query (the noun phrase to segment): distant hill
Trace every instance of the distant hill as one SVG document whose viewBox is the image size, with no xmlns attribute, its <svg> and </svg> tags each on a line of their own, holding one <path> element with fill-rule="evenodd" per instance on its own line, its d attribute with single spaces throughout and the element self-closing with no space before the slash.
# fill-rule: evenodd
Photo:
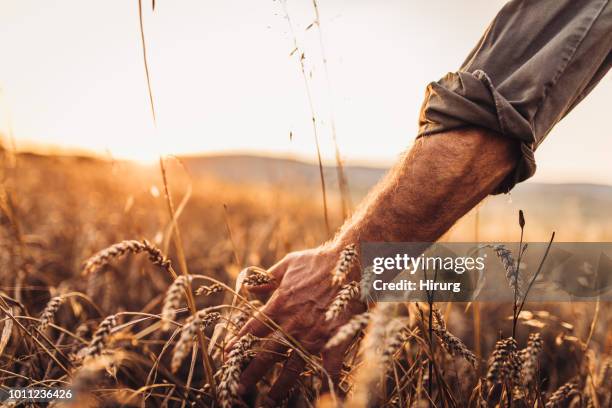
<svg viewBox="0 0 612 408">
<path fill-rule="evenodd" d="M 317 165 L 292 159 L 245 155 L 220 155 L 216 156 L 202 156 L 180 157 L 182 161 L 193 175 L 209 175 L 228 182 L 237 183 L 260 183 L 285 186 L 302 186 L 307 187 L 318 186 L 320 182 L 319 169 Z M 356 194 L 362 194 L 375 184 L 387 170 L 383 168 L 360 166 L 346 166 L 345 171 L 348 179 L 352 181 L 350 188 Z M 337 184 L 337 172 L 335 166 L 324 166 L 324 174 L 325 180 L 333 189 Z"/>
<path fill-rule="evenodd" d="M 515 187 L 509 195 L 502 195 L 489 198 L 481 209 L 482 220 L 489 222 L 497 219 L 512 220 L 519 208 L 524 209 L 531 220 L 537 219 L 539 226 L 546 230 L 556 230 L 571 223 L 572 229 L 598 230 L 597 234 L 593 234 L 593 239 L 602 239 L 601 230 L 609 230 L 612 225 L 612 186 L 591 184 L 555 184 L 524 182 Z M 207 175 L 232 183 L 261 183 L 292 188 L 310 188 L 318 192 L 320 183 L 318 165 L 290 159 L 243 155 L 219 155 L 214 156 L 184 157 L 180 158 L 193 175 Z M 345 169 L 353 201 L 357 202 L 385 173 L 387 169 L 378 167 L 356 166 L 346 166 Z M 338 191 L 336 167 L 332 166 L 324 166 L 324 175 L 330 194 Z"/>
</svg>

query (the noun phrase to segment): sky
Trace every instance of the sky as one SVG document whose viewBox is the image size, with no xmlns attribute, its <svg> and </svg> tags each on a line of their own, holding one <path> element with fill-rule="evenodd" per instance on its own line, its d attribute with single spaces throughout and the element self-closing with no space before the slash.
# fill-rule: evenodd
<svg viewBox="0 0 612 408">
<path fill-rule="evenodd" d="M 143 66 L 137 0 L 0 0 L 0 132 L 13 134 L 17 147 L 54 146 L 143 161 L 153 160 L 161 154 L 186 154 L 232 152 L 281 155 L 314 161 L 316 155 L 308 92 L 314 109 L 322 154 L 326 163 L 334 160 L 331 126 L 333 120 L 342 157 L 347 164 L 391 165 L 397 156 L 414 142 L 419 111 L 426 85 L 458 67 L 504 2 L 499 0 L 446 1 L 368 0 L 319 0 L 320 30 L 311 24 L 316 18 L 311 0 L 288 0 L 286 13 L 281 0 L 206 0 L 158 1 L 153 12 L 149 0 L 143 0 L 143 14 L 157 125 L 153 124 Z M 533 180 L 551 182 L 587 182 L 612 184 L 610 127 L 600 120 L 608 114 L 612 84 L 609 74 L 597 88 L 553 130 L 536 154 L 539 170 Z M 304 54 L 306 82 L 300 67 L 300 53 Z"/>
</svg>

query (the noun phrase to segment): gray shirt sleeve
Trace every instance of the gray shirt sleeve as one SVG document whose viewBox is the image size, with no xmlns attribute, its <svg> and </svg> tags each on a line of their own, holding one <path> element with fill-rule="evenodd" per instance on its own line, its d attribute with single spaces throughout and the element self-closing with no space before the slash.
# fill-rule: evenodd
<svg viewBox="0 0 612 408">
<path fill-rule="evenodd" d="M 483 127 L 519 141 L 521 146 L 521 158 L 514 172 L 499 186 L 497 193 L 509 191 L 515 184 L 532 176 L 536 168 L 533 152 L 554 126 L 559 121 L 590 92 L 612 66 L 612 3 L 608 0 L 514 0 L 507 3 L 497 15 L 459 70 L 429 84 L 419 118 L 419 138 L 467 126 Z"/>
</svg>

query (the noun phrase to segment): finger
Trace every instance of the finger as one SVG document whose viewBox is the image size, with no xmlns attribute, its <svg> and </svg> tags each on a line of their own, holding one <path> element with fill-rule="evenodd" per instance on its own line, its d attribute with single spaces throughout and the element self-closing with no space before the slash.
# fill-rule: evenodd
<svg viewBox="0 0 612 408">
<path fill-rule="evenodd" d="M 287 347 L 275 340 L 267 340 L 259 347 L 261 349 L 253 359 L 243 371 L 241 375 L 239 394 L 243 396 L 253 392 L 257 383 L 273 366 L 276 362 L 280 361 L 286 357 L 286 353 Z"/>
<path fill-rule="evenodd" d="M 240 338 L 247 334 L 251 334 L 258 338 L 262 338 L 268 335 L 272 331 L 264 322 L 260 320 L 256 317 L 253 317 L 241 328 L 239 333 L 228 342 L 225 347 L 225 351 L 226 353 L 230 352 L 233 347 Z"/>
<path fill-rule="evenodd" d="M 255 285 L 251 285 L 247 283 L 244 283 L 244 287 L 249 293 L 257 295 L 264 295 L 269 294 L 278 288 L 278 283 L 275 279 L 268 283 Z"/>
<path fill-rule="evenodd" d="M 236 337 L 226 345 L 225 351 L 227 352 L 231 349 L 238 339 L 247 334 L 250 334 L 259 338 L 263 338 L 273 331 L 272 325 L 269 320 L 274 318 L 277 301 L 273 295 L 266 305 L 254 314 L 240 330 Z"/>
<path fill-rule="evenodd" d="M 287 259 L 286 257 L 281 260 L 268 269 L 268 272 L 279 284 L 282 279 L 288 268 L 288 264 Z"/>
<path fill-rule="evenodd" d="M 299 353 L 292 352 L 289 358 L 283 367 L 279 376 L 272 387 L 265 402 L 266 406 L 275 407 L 284 399 L 296 384 L 298 379 L 306 364 L 304 360 L 297 354 Z"/>
<path fill-rule="evenodd" d="M 283 259 L 267 270 L 267 274 L 273 279 L 268 283 L 252 285 L 247 282 L 244 283 L 244 287 L 252 294 L 263 294 L 261 295 L 269 294 L 277 289 L 288 267 L 287 257 Z"/>
<path fill-rule="evenodd" d="M 322 353 L 323 367 L 327 375 L 323 380 L 322 388 L 322 392 L 329 392 L 332 386 L 334 387 L 334 391 L 337 393 L 340 380 L 346 350 L 350 344 L 348 341 L 347 344 L 339 346 L 330 350 L 324 350 Z"/>
</svg>

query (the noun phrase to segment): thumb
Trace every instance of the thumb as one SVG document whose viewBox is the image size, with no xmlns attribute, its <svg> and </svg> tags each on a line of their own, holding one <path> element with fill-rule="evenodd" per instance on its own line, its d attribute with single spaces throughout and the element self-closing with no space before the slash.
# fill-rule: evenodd
<svg viewBox="0 0 612 408">
<path fill-rule="evenodd" d="M 323 362 L 323 367 L 327 375 L 322 382 L 322 393 L 330 392 L 332 387 L 334 387 L 334 393 L 342 395 L 343 391 L 338 387 L 341 378 L 345 353 L 352 342 L 348 340 L 348 342 L 332 349 L 324 349 L 321 354 Z"/>
<path fill-rule="evenodd" d="M 269 268 L 268 273 L 279 283 L 281 282 L 284 276 L 288 269 L 291 262 L 291 254 L 288 254 L 282 259 L 271 267 Z"/>
<path fill-rule="evenodd" d="M 259 268 L 252 267 L 245 269 L 244 285 L 248 291 L 254 294 L 263 294 L 261 295 L 269 294 L 278 288 L 289 266 L 289 256 L 286 256 L 266 271 Z M 257 274 L 266 276 L 266 279 L 258 279 Z M 254 279 L 249 279 L 248 276 L 254 276 Z"/>
</svg>

